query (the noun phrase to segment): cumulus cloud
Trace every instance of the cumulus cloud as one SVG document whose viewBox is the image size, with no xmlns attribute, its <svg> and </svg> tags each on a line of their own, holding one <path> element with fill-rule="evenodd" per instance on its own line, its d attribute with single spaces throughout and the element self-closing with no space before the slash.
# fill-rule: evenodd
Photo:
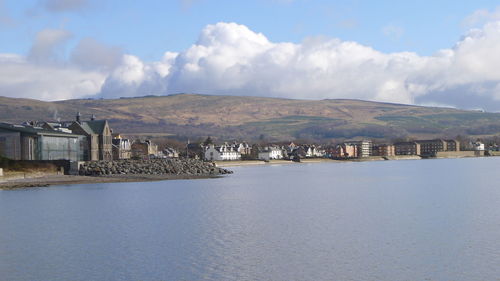
<svg viewBox="0 0 500 281">
<path fill-rule="evenodd" d="M 56 66 L 42 66 L 34 64 L 31 59 L 18 61 L 17 67 L 27 67 L 29 74 L 44 70 L 60 75 L 64 72 L 68 76 L 64 86 L 68 93 L 56 96 L 67 98 L 93 94 L 97 97 L 107 98 L 128 96 L 157 95 L 185 92 L 217 94 L 265 96 L 314 99 L 335 98 L 350 98 L 414 104 L 440 104 L 468 108 L 484 108 L 488 110 L 500 110 L 500 73 L 496 70 L 500 62 L 500 55 L 497 51 L 500 46 L 500 22 L 491 22 L 478 29 L 472 29 L 452 48 L 440 50 L 431 56 L 420 56 L 413 52 L 384 53 L 358 43 L 332 38 L 315 37 L 307 38 L 302 43 L 272 42 L 263 34 L 252 31 L 248 27 L 234 23 L 218 23 L 204 27 L 196 43 L 180 53 L 167 52 L 160 61 L 146 62 L 131 54 L 122 54 L 120 50 L 89 39 L 82 40 L 72 52 L 70 64 L 60 74 Z M 46 36 L 38 36 L 31 53 L 36 53 L 43 57 L 52 57 L 54 48 L 61 45 L 69 35 L 48 32 Z M 51 81 L 39 81 L 38 88 L 53 92 Z M 45 98 L 27 90 L 34 97 Z"/>
<path fill-rule="evenodd" d="M 56 65 L 41 65 L 33 63 L 18 55 L 0 54 L 0 93 L 5 96 L 24 98 L 35 98 L 43 100 L 59 100 L 92 95 L 99 91 L 104 82 L 105 77 L 102 73 L 96 72 L 86 72 L 73 67 Z"/>
<path fill-rule="evenodd" d="M 70 32 L 62 29 L 46 29 L 38 32 L 27 56 L 23 56 L 15 54 L 0 54 L 0 91 L 1 95 L 13 97 L 32 98 L 47 100 L 56 100 L 94 96 L 101 90 L 107 76 L 106 72 L 94 65 L 89 53 L 95 50 L 96 55 L 102 56 L 106 48 L 95 42 L 89 43 L 83 39 L 73 52 L 74 64 L 68 63 L 65 58 L 64 51 L 67 42 L 72 36 Z M 81 63 L 86 55 L 88 60 L 85 64 Z M 106 63 L 106 59 L 101 64 Z"/>
<path fill-rule="evenodd" d="M 143 82 L 150 93 L 165 93 L 192 92 L 218 94 L 251 95 L 316 99 L 321 98 L 353 98 L 402 103 L 437 102 L 468 108 L 471 103 L 466 103 L 461 97 L 465 89 L 475 89 L 469 98 L 490 99 L 490 109 L 500 110 L 498 87 L 500 75 L 496 70 L 500 57 L 495 51 L 500 45 L 500 23 L 494 22 L 486 25 L 481 29 L 475 29 L 466 34 L 453 48 L 441 50 L 432 56 L 420 56 L 412 52 L 390 53 L 383 53 L 358 43 L 327 38 L 308 38 L 299 44 L 270 42 L 263 34 L 253 32 L 245 26 L 232 23 L 221 23 L 207 26 L 201 33 L 196 43 L 173 58 L 163 63 L 163 67 L 169 70 L 167 75 L 159 76 L 146 64 L 134 70 L 142 69 L 141 83 L 136 79 L 131 80 L 133 87 L 127 87 L 127 77 L 121 74 L 121 79 L 109 79 L 105 85 L 106 93 L 114 93 L 113 88 L 138 90 L 138 94 L 144 94 Z M 448 99 L 436 98 L 445 94 Z M 135 95 L 128 90 L 126 95 Z"/>
<path fill-rule="evenodd" d="M 109 98 L 126 97 L 150 95 L 159 95 L 167 93 L 167 83 L 166 78 L 170 73 L 170 69 L 177 54 L 168 52 L 163 57 L 162 61 L 148 64 L 143 62 L 135 56 L 129 55 L 123 55 L 121 64 L 111 72 L 107 78 L 99 97 Z"/>
</svg>

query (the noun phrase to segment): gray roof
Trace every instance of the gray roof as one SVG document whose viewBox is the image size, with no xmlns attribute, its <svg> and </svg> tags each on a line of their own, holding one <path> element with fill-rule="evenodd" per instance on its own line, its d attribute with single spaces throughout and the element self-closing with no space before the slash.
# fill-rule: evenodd
<svg viewBox="0 0 500 281">
<path fill-rule="evenodd" d="M 91 121 L 87 121 L 81 122 L 87 125 L 91 130 L 97 134 L 102 134 L 104 133 L 104 129 L 107 121 L 105 120 L 95 120 Z"/>
<path fill-rule="evenodd" d="M 105 125 L 107 121 L 105 120 L 95 120 L 91 121 L 82 121 L 81 123 L 75 122 L 77 124 L 88 134 L 95 134 L 102 135 L 104 131 Z"/>
<path fill-rule="evenodd" d="M 66 137 L 78 137 L 79 135 L 61 132 L 59 131 L 49 130 L 39 127 L 34 127 L 22 125 L 15 125 L 7 123 L 0 123 L 0 129 L 5 130 L 18 132 L 23 133 L 41 135 L 59 136 Z"/>
</svg>

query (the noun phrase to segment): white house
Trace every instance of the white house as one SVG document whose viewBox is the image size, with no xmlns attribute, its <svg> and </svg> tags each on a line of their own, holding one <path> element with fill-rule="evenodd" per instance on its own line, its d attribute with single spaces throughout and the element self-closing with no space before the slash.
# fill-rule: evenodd
<svg viewBox="0 0 500 281">
<path fill-rule="evenodd" d="M 179 156 L 179 155 L 178 151 L 173 148 L 168 147 L 163 150 L 163 154 L 167 157 L 165 158 L 178 158 Z"/>
<path fill-rule="evenodd" d="M 325 151 L 319 148 L 317 148 L 313 145 L 314 146 L 309 146 L 305 148 L 306 152 L 306 157 L 324 157 L 325 153 Z"/>
<path fill-rule="evenodd" d="M 485 146 L 484 143 L 478 142 L 476 142 L 472 145 L 474 146 L 474 150 L 477 151 L 483 151 L 485 150 Z"/>
<path fill-rule="evenodd" d="M 238 152 L 239 152 L 243 155 L 250 155 L 251 153 L 251 149 L 252 149 L 250 145 L 247 144 L 249 143 L 244 142 L 243 143 L 235 144 L 235 146 Z"/>
<path fill-rule="evenodd" d="M 282 159 L 283 157 L 283 152 L 281 148 L 277 147 L 266 147 L 266 148 L 258 152 L 258 159 L 261 160 L 267 161 L 272 160 Z"/>
<path fill-rule="evenodd" d="M 241 158 L 241 153 L 236 150 L 233 146 L 225 145 L 220 146 L 216 147 L 212 145 L 206 147 L 204 157 L 205 155 L 205 160 L 214 161 L 238 160 L 242 159 Z"/>
</svg>

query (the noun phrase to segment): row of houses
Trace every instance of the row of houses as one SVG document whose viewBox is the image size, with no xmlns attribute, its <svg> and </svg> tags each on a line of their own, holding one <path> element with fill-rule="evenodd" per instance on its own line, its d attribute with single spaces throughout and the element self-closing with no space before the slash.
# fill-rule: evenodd
<svg viewBox="0 0 500 281">
<path fill-rule="evenodd" d="M 338 145 L 330 151 L 332 158 L 360 158 L 372 156 L 388 157 L 397 156 L 411 156 L 411 155 L 427 157 L 435 157 L 440 152 L 456 152 L 460 151 L 460 142 L 452 139 L 435 139 L 431 140 L 420 140 L 405 142 L 398 142 L 391 144 L 378 144 L 374 145 L 371 141 L 367 140 L 343 143 Z M 484 150 L 484 144 L 476 143 L 473 150 Z"/>
<path fill-rule="evenodd" d="M 143 141 L 139 140 L 133 141 L 113 132 L 107 120 L 96 120 L 94 115 L 87 121 L 82 120 L 79 112 L 74 121 L 53 122 L 35 121 L 26 122 L 20 125 L 4 123 L 0 123 L 0 155 L 15 160 L 59 160 L 82 161 L 93 161 L 102 160 L 106 161 L 135 158 L 141 159 L 155 157 L 168 157 L 158 150 L 158 146 L 149 140 Z M 170 150 L 166 153 L 172 157 L 178 157 L 178 153 L 174 150 Z"/>
<path fill-rule="evenodd" d="M 434 157 L 440 152 L 456 152 L 460 151 L 460 141 L 451 139 L 434 139 L 432 140 L 420 140 L 405 142 L 398 142 L 390 144 L 373 144 L 371 140 L 351 141 L 324 147 L 312 145 L 296 145 L 293 143 L 284 146 L 272 145 L 261 147 L 255 145 L 251 146 L 246 143 L 235 143 L 231 144 L 225 143 L 218 146 L 212 144 L 204 147 L 203 150 L 204 159 L 210 161 L 218 161 L 248 159 L 258 159 L 267 161 L 281 159 L 289 159 L 316 158 L 321 157 L 339 159 L 364 158 L 374 156 L 382 157 L 403 156 L 411 156 Z M 472 150 L 485 150 L 484 144 L 478 142 L 472 144 Z"/>
</svg>

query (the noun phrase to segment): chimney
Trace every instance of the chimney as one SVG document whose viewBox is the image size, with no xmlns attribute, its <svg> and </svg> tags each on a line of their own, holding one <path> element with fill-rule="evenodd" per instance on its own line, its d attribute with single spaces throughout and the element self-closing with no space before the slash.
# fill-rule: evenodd
<svg viewBox="0 0 500 281">
<path fill-rule="evenodd" d="M 81 113 L 79 112 L 77 112 L 76 118 L 76 122 L 80 124 L 81 120 Z"/>
<path fill-rule="evenodd" d="M 92 121 L 94 121 L 96 118 L 97 117 L 93 114 L 92 113 L 91 120 Z"/>
</svg>

